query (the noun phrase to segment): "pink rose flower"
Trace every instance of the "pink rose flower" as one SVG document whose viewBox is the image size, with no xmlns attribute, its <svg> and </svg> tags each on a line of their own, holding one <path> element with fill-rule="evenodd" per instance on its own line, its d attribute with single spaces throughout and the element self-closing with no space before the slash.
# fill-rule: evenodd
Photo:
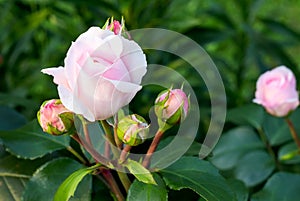
<svg viewBox="0 0 300 201">
<path fill-rule="evenodd" d="M 55 135 L 59 135 L 64 134 L 70 131 L 73 126 L 73 114 L 67 109 L 66 109 L 59 99 L 53 99 L 52 100 L 44 101 L 44 102 L 41 106 L 39 111 L 37 115 L 38 121 L 44 132 Z"/>
<path fill-rule="evenodd" d="M 291 70 L 284 66 L 280 66 L 272 70 L 266 72 L 260 76 L 256 84 L 256 89 L 254 102 L 261 105 L 272 115 L 279 117 L 283 117 L 287 115 L 291 111 L 298 107 L 299 103 L 299 98 L 298 93 L 296 89 L 296 80 L 294 75 Z"/>
<path fill-rule="evenodd" d="M 188 112 L 189 106 L 189 102 L 188 98 L 184 92 L 180 89 L 174 89 L 172 90 L 168 90 L 164 91 L 159 95 L 158 96 L 155 102 L 156 108 L 156 113 L 158 117 L 164 121 L 166 121 L 170 124 L 174 124 L 178 123 L 182 118 L 183 121 L 186 117 Z"/>
<path fill-rule="evenodd" d="M 104 30 L 97 27 L 92 27 L 87 31 L 80 35 L 72 44 L 67 53 L 64 63 L 64 67 L 51 68 L 43 69 L 41 72 L 54 76 L 54 81 L 58 86 L 59 97 L 66 108 L 75 113 L 83 115 L 87 120 L 91 121 L 107 119 L 113 115 L 121 108 L 129 103 L 141 88 L 140 84 L 143 76 L 145 75 L 147 63 L 146 58 L 141 48 L 136 42 L 126 39 L 120 35 L 116 34 L 110 30 Z"/>
</svg>

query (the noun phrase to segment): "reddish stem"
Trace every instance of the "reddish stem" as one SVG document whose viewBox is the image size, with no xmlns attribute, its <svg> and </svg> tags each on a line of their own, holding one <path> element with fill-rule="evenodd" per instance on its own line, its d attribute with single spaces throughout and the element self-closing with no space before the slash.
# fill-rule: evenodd
<svg viewBox="0 0 300 201">
<path fill-rule="evenodd" d="M 300 140 L 297 134 L 294 126 L 292 122 L 289 118 L 285 118 L 286 121 L 288 125 L 292 136 L 295 142 L 298 147 L 299 150 L 300 148 Z"/>
<path fill-rule="evenodd" d="M 164 133 L 163 131 L 159 130 L 158 130 L 148 150 L 145 157 L 143 162 L 142 164 L 146 169 L 149 166 L 152 155 L 156 149 Z"/>
</svg>

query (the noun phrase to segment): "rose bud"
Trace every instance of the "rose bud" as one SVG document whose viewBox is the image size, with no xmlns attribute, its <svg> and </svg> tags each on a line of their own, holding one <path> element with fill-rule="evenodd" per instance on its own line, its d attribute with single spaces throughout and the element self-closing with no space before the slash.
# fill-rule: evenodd
<svg viewBox="0 0 300 201">
<path fill-rule="evenodd" d="M 53 100 L 44 101 L 40 108 L 40 109 L 37 114 L 38 121 L 44 132 L 54 135 L 60 135 L 64 134 L 69 133 L 74 130 L 73 113 L 66 109 L 59 99 L 51 99 Z"/>
<path fill-rule="evenodd" d="M 299 103 L 299 98 L 298 93 L 296 89 L 296 80 L 294 75 L 291 70 L 284 66 L 280 66 L 272 70 L 266 72 L 260 76 L 256 84 L 255 98 L 252 102 L 262 105 L 266 110 L 269 114 L 279 117 L 283 117 L 287 115 L 292 111 L 298 107 Z"/>
<path fill-rule="evenodd" d="M 114 21 L 112 17 L 111 22 L 112 23 L 108 24 L 109 22 L 109 18 L 103 28 L 107 30 L 113 31 L 115 35 L 120 35 L 122 32 L 124 28 L 124 26 L 123 19 L 121 23 L 119 21 L 115 20 Z"/>
<path fill-rule="evenodd" d="M 185 93 L 180 89 L 170 89 L 164 91 L 160 93 L 155 101 L 155 112 L 159 120 L 159 122 L 161 121 L 164 123 L 166 123 L 171 126 L 176 124 L 185 119 L 187 115 L 189 107 L 189 100 Z"/>
<path fill-rule="evenodd" d="M 144 142 L 148 134 L 149 130 L 149 126 L 143 117 L 139 116 L 140 115 L 132 114 L 134 115 L 129 115 L 124 117 L 118 122 L 117 129 L 117 134 L 120 140 L 127 144 L 131 146 L 136 146 Z"/>
</svg>

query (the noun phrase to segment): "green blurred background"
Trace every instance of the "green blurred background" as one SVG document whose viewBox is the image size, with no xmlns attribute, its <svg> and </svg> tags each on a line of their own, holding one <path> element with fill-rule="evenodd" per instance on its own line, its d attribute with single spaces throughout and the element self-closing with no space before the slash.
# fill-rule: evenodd
<svg viewBox="0 0 300 201">
<path fill-rule="evenodd" d="M 210 55 L 218 68 L 225 84 L 229 109 L 251 101 L 255 88 L 255 82 L 260 73 L 278 65 L 285 65 L 292 69 L 298 78 L 300 78 L 299 59 L 300 45 L 300 25 L 299 21 L 300 7 L 300 0 L 226 0 L 123 0 L 18 0 L 0 0 L 0 92 L 0 105 L 13 108 L 24 115 L 28 121 L 34 118 L 39 107 L 43 100 L 58 97 L 56 87 L 52 81 L 52 77 L 40 73 L 41 68 L 63 65 L 63 60 L 70 45 L 79 35 L 91 26 L 103 26 L 107 18 L 113 16 L 116 20 L 124 16 L 128 30 L 149 27 L 166 28 L 182 33 L 199 43 Z M 177 70 L 188 79 L 197 92 L 200 102 L 204 103 L 203 108 L 208 99 L 205 87 L 200 79 L 194 78 L 192 73 L 178 57 L 161 54 L 147 54 L 148 63 L 156 63 L 168 66 Z M 144 96 L 138 96 L 134 102 L 140 108 L 145 106 L 145 101 L 153 101 L 144 97 L 152 97 L 157 91 L 153 90 L 153 95 L 151 91 Z"/>
</svg>

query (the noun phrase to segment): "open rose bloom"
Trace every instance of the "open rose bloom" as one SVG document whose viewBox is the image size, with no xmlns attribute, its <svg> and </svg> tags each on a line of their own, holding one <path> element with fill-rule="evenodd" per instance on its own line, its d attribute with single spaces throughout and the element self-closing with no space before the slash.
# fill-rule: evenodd
<svg viewBox="0 0 300 201">
<path fill-rule="evenodd" d="M 299 103 L 299 97 L 298 93 L 296 89 L 296 80 L 294 75 L 291 70 L 284 66 L 280 66 L 276 68 L 261 75 L 258 80 L 256 84 L 256 89 L 254 102 L 261 105 L 272 115 L 279 117 L 284 117 L 290 112 L 298 107 Z"/>
<path fill-rule="evenodd" d="M 58 91 L 60 99 L 67 109 L 77 114 L 83 115 L 87 120 L 91 121 L 107 119 L 116 113 L 122 107 L 128 104 L 132 100 L 135 95 L 141 88 L 140 84 L 143 76 L 145 75 L 147 63 L 146 58 L 141 48 L 136 42 L 127 39 L 120 35 L 120 30 L 104 30 L 98 27 L 92 27 L 82 34 L 71 44 L 64 62 L 64 67 L 51 68 L 43 69 L 42 72 L 54 76 L 54 81 L 58 86 Z M 120 27 L 115 24 L 116 29 Z"/>
</svg>

